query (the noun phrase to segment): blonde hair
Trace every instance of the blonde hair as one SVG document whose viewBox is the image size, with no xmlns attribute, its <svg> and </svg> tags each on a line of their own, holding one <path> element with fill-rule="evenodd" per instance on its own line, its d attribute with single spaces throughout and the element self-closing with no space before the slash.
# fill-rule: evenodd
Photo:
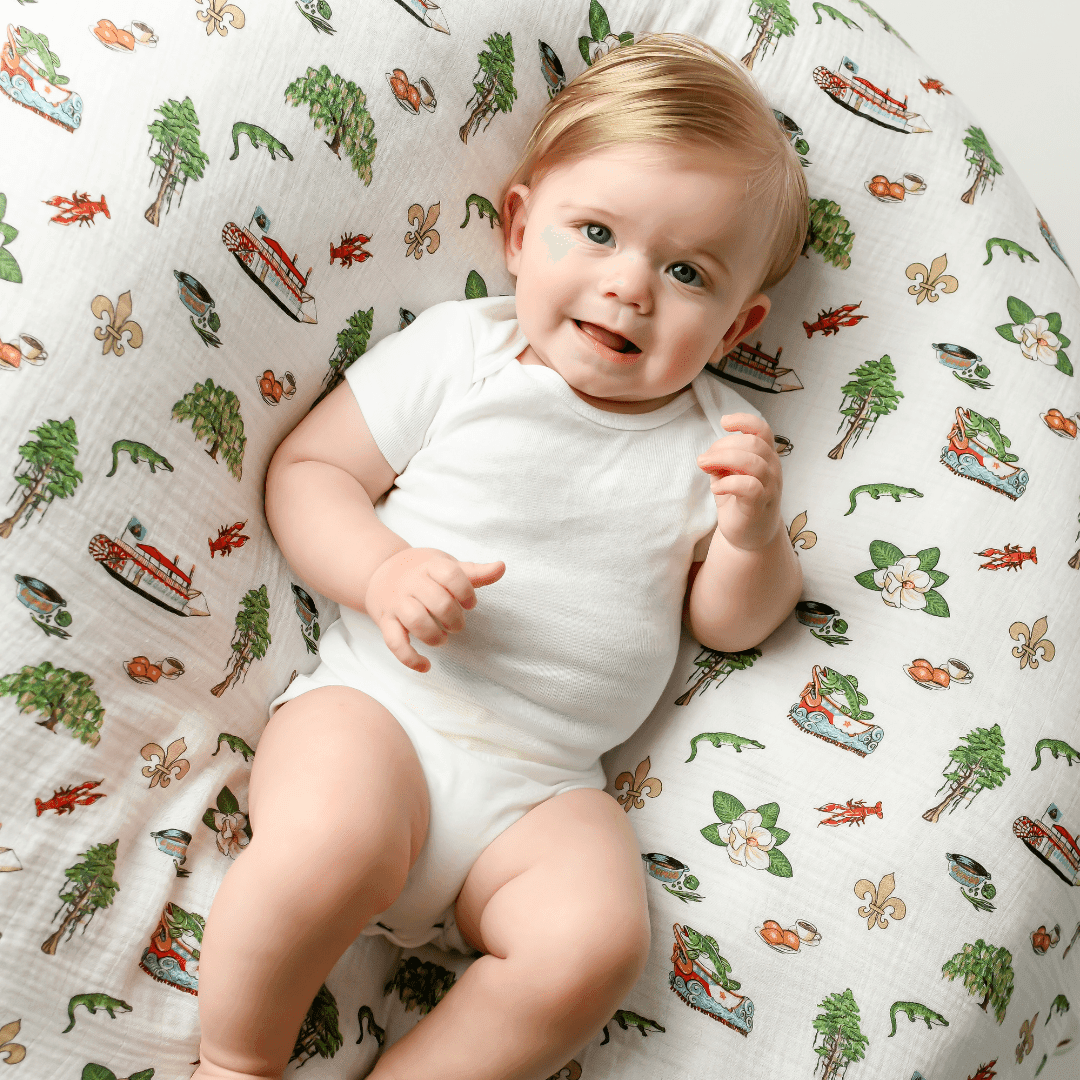
<svg viewBox="0 0 1080 1080">
<path fill-rule="evenodd" d="M 772 217 L 771 228 L 766 227 L 764 243 L 769 253 L 759 291 L 779 283 L 789 273 L 803 248 L 808 228 L 809 208 L 808 190 L 800 160 L 759 88 L 743 65 L 698 39 L 681 33 L 639 34 L 634 43 L 615 48 L 570 82 L 547 104 L 528 141 L 516 169 L 503 186 L 498 207 L 502 214 L 509 189 L 517 183 L 533 187 L 550 170 L 607 147 L 645 141 L 713 148 L 727 153 L 746 177 L 747 211 L 758 212 L 765 223 Z"/>
</svg>

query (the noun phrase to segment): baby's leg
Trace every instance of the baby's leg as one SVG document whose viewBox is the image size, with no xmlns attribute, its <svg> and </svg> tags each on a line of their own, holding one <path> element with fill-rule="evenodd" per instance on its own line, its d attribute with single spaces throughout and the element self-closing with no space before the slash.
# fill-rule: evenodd
<svg viewBox="0 0 1080 1080">
<path fill-rule="evenodd" d="M 330 969 L 374 913 L 387 909 L 400 892 L 429 828 L 427 784 L 412 744 L 396 719 L 370 696 L 346 687 L 321 687 L 283 704 L 269 721 L 259 743 L 251 772 L 249 808 L 253 839 L 229 869 L 215 897 L 205 928 L 199 970 L 200 1064 L 192 1080 L 281 1077 L 289 1058 L 304 1016 Z"/>
<path fill-rule="evenodd" d="M 610 1022 L 641 974 L 649 953 L 650 929 L 643 868 L 637 841 L 624 811 L 610 795 L 594 789 L 574 789 L 541 803 L 503 832 L 479 855 L 456 903 L 456 920 L 465 940 L 488 953 L 473 962 L 428 1016 L 383 1054 L 368 1080 L 545 1080 L 555 1074 Z"/>
</svg>

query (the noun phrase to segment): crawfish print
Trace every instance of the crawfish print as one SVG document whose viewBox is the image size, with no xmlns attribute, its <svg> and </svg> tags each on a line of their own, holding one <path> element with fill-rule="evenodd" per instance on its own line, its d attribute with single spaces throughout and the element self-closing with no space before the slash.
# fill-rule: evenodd
<svg viewBox="0 0 1080 1080">
<path fill-rule="evenodd" d="M 77 786 L 71 786 L 55 791 L 50 799 L 43 801 L 35 797 L 36 816 L 40 816 L 45 811 L 51 809 L 61 816 L 64 812 L 72 814 L 75 805 L 91 805 L 98 799 L 107 797 L 105 793 L 88 794 L 89 790 L 99 786 L 104 780 L 98 781 L 87 781 Z"/>
<path fill-rule="evenodd" d="M 335 259 L 340 259 L 342 267 L 350 267 L 354 260 L 361 263 L 367 259 L 373 257 L 373 253 L 363 249 L 361 245 L 370 241 L 371 237 L 361 234 L 351 235 L 346 232 L 338 246 L 330 244 L 330 264 L 332 265 Z"/>
<path fill-rule="evenodd" d="M 817 321 L 811 324 L 803 321 L 803 326 L 809 339 L 815 331 L 821 331 L 825 336 L 838 333 L 841 326 L 854 326 L 861 320 L 870 317 L 866 315 L 852 315 L 851 313 L 859 307 L 862 302 L 855 304 L 848 304 L 836 309 L 820 312 Z"/>
<path fill-rule="evenodd" d="M 881 801 L 877 802 L 875 806 L 868 806 L 864 800 L 848 800 L 843 804 L 831 802 L 815 809 L 821 812 L 831 813 L 831 816 L 820 821 L 817 825 L 837 826 L 844 824 L 861 826 L 871 816 L 875 815 L 883 819 L 883 813 Z"/>
<path fill-rule="evenodd" d="M 58 195 L 43 201 L 46 205 L 58 208 L 60 212 L 49 219 L 64 225 L 76 223 L 80 226 L 85 223 L 89 225 L 93 224 L 95 216 L 100 213 L 111 219 L 104 193 L 98 201 L 92 201 L 87 193 L 78 194 L 76 190 L 70 198 Z"/>
<path fill-rule="evenodd" d="M 976 553 L 980 557 L 989 558 L 988 562 L 979 565 L 979 569 L 986 568 L 993 570 L 1004 569 L 1018 571 L 1027 560 L 1037 565 L 1036 549 L 1033 545 L 1029 552 L 1021 550 L 1020 546 L 1006 543 L 1004 549 L 988 548 Z"/>
<path fill-rule="evenodd" d="M 214 539 L 208 538 L 208 543 L 212 559 L 216 553 L 221 553 L 225 556 L 230 555 L 232 550 L 243 546 L 246 541 L 250 539 L 249 536 L 240 534 L 240 530 L 246 525 L 246 521 L 239 521 L 230 526 L 220 526 L 218 532 L 218 537 Z"/>
</svg>

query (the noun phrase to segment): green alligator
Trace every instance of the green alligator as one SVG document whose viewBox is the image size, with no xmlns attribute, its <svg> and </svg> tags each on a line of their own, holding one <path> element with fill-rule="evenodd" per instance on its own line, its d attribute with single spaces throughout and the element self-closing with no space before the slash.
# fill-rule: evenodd
<svg viewBox="0 0 1080 1080">
<path fill-rule="evenodd" d="M 995 237 L 988 240 L 985 246 L 988 257 L 982 265 L 988 265 L 993 259 L 992 247 L 997 246 L 1007 255 L 1015 253 L 1019 256 L 1021 262 L 1025 262 L 1025 257 L 1031 257 L 1035 263 L 1040 261 L 1034 254 L 1015 242 L 1007 239 Z"/>
<path fill-rule="evenodd" d="M 904 1012 L 913 1024 L 917 1018 L 924 1020 L 929 1030 L 935 1024 L 942 1026 L 949 1026 L 949 1022 L 940 1014 L 919 1003 L 912 1001 L 895 1001 L 890 1008 L 890 1016 L 892 1023 L 892 1030 L 889 1037 L 896 1035 L 896 1012 Z"/>
<path fill-rule="evenodd" d="M 644 1038 L 648 1036 L 648 1028 L 666 1033 L 666 1029 L 653 1020 L 642 1016 L 629 1010 L 618 1009 L 609 1023 L 615 1021 L 624 1030 L 629 1030 L 630 1026 L 636 1027 Z M 608 1024 L 603 1027 L 604 1037 L 600 1045 L 606 1044 L 609 1040 Z"/>
<path fill-rule="evenodd" d="M 969 439 L 981 434 L 985 435 L 992 445 L 996 456 L 1003 462 L 1014 462 L 1018 460 L 1018 455 L 1008 453 L 1005 448 L 1011 445 L 1011 440 L 1001 434 L 999 421 L 995 418 L 982 416 L 973 410 L 968 409 L 964 424 L 964 437 Z"/>
<path fill-rule="evenodd" d="M 1048 1023 L 1055 1011 L 1060 1015 L 1070 1010 L 1070 1004 L 1064 994 L 1058 994 L 1051 1004 L 1044 1026 Z"/>
<path fill-rule="evenodd" d="M 70 1031 L 75 1025 L 74 1011 L 77 1006 L 84 1005 L 92 1015 L 99 1009 L 103 1009 L 108 1012 L 110 1018 L 116 1019 L 114 1010 L 121 1009 L 130 1012 L 133 1008 L 122 1000 L 112 997 L 104 993 L 89 993 L 76 995 L 70 998 L 67 1010 L 70 1022 L 67 1028 L 63 1029 L 63 1033 Z"/>
<path fill-rule="evenodd" d="M 366 1017 L 368 1024 L 368 1034 L 374 1036 L 378 1045 L 382 1047 L 385 1042 L 385 1029 L 379 1026 L 375 1021 L 373 1011 L 370 1006 L 364 1005 L 358 1011 L 358 1018 L 360 1033 L 357 1044 L 362 1043 L 364 1036 L 364 1021 Z"/>
<path fill-rule="evenodd" d="M 877 500 L 883 495 L 891 496 L 898 504 L 901 498 L 920 497 L 924 496 L 915 489 L 888 483 L 871 483 L 857 487 L 850 492 L 850 509 L 842 516 L 849 516 L 856 508 L 856 498 L 858 494 L 865 492 L 869 493 L 872 499 Z"/>
<path fill-rule="evenodd" d="M 218 735 L 217 747 L 211 756 L 216 756 L 220 748 L 222 741 L 226 743 L 233 752 L 240 752 L 243 756 L 245 761 L 250 761 L 253 759 L 255 752 L 241 737 L 222 732 Z"/>
<path fill-rule="evenodd" d="M 866 722 L 873 718 L 874 712 L 861 710 L 861 706 L 868 703 L 868 698 L 858 690 L 858 680 L 854 675 L 846 676 L 826 666 L 823 670 L 824 677 L 819 680 L 821 694 L 830 694 L 835 691 L 842 693 L 846 700 L 846 705 L 839 706 L 843 713 L 853 719 Z"/>
<path fill-rule="evenodd" d="M 167 461 L 163 455 L 159 454 L 146 444 L 130 440 L 121 439 L 112 444 L 112 469 L 106 475 L 107 477 L 115 474 L 117 467 L 117 458 L 120 451 L 128 451 L 134 464 L 144 459 L 149 465 L 152 473 L 156 473 L 156 466 L 160 465 L 163 469 L 172 472 L 174 467 Z"/>
<path fill-rule="evenodd" d="M 476 193 L 472 193 L 466 200 L 466 218 L 458 228 L 465 228 L 470 220 L 471 212 L 471 207 L 475 206 L 481 220 L 487 215 L 489 222 L 489 228 L 493 228 L 496 223 L 501 224 L 501 218 L 490 201 Z"/>
<path fill-rule="evenodd" d="M 765 749 L 764 745 L 752 739 L 740 736 L 732 733 L 718 732 L 714 733 L 700 733 L 691 739 L 691 755 L 686 761 L 692 761 L 696 755 L 698 741 L 706 740 L 719 749 L 724 744 L 732 745 L 738 754 L 742 752 L 742 747 L 748 745 L 756 748 Z"/>
<path fill-rule="evenodd" d="M 291 161 L 293 157 L 285 145 L 264 129 L 256 125 L 238 121 L 232 127 L 232 138 L 234 146 L 234 152 L 228 160 L 235 160 L 239 154 L 239 146 L 238 139 L 241 134 L 247 134 L 253 148 L 258 148 L 261 144 L 266 146 L 272 159 L 276 161 L 276 153 L 281 152 Z"/>
<path fill-rule="evenodd" d="M 1074 759 L 1080 759 L 1080 753 L 1062 740 L 1048 739 L 1039 740 L 1035 747 L 1036 759 L 1036 764 L 1032 767 L 1031 772 L 1040 767 L 1041 763 L 1041 754 L 1043 750 L 1049 749 L 1054 759 L 1064 755 L 1070 768 Z"/>
</svg>

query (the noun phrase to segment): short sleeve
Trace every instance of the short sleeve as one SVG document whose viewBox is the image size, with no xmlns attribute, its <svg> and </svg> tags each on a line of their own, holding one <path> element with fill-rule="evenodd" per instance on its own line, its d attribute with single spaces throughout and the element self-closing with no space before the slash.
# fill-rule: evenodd
<svg viewBox="0 0 1080 1080">
<path fill-rule="evenodd" d="M 347 369 L 345 375 L 379 450 L 397 474 L 402 473 L 411 458 L 423 445 L 428 431 L 441 407 L 466 393 L 472 381 L 474 352 L 470 320 L 460 301 L 449 301 L 430 306 L 405 328 L 381 339 Z"/>
<path fill-rule="evenodd" d="M 718 439 L 732 433 L 723 428 L 720 421 L 722 416 L 738 412 L 745 412 L 763 418 L 761 412 L 738 394 L 729 384 L 704 370 L 692 381 L 692 386 L 699 403 Z"/>
</svg>

